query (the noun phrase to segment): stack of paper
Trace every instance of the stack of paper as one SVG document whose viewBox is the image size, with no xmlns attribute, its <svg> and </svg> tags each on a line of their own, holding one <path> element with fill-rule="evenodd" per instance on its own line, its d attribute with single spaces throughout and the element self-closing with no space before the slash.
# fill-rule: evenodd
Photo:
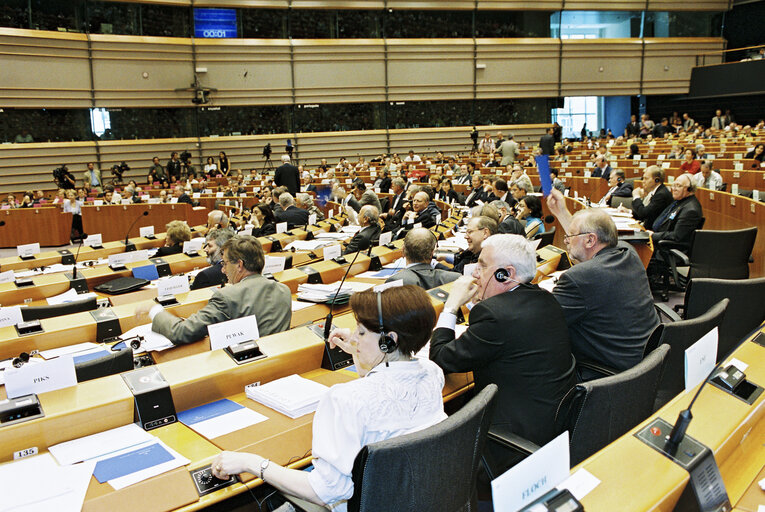
<svg viewBox="0 0 765 512">
<path fill-rule="evenodd" d="M 315 240 L 327 240 L 332 241 L 349 239 L 349 235 L 345 233 L 339 232 L 332 233 L 328 232 L 319 232 L 314 234 Z"/>
<path fill-rule="evenodd" d="M 121 335 L 120 339 L 125 340 L 137 336 L 142 336 L 144 339 L 140 347 L 136 352 L 149 351 L 160 351 L 174 347 L 174 344 L 167 338 L 163 335 L 152 331 L 152 324 L 145 324 L 137 326 Z"/>
<path fill-rule="evenodd" d="M 197 407 L 178 413 L 178 420 L 208 439 L 212 439 L 239 430 L 266 420 L 269 418 L 230 400 L 224 399 Z"/>
<path fill-rule="evenodd" d="M 339 283 L 337 284 L 300 284 L 298 288 L 298 293 L 297 298 L 302 301 L 318 303 L 330 303 L 334 301 L 339 304 L 347 303 L 354 289 L 346 284 L 341 288 L 338 294 Z M 337 299 L 334 298 L 337 293 Z"/>
<path fill-rule="evenodd" d="M 48 297 L 47 301 L 49 305 L 57 305 L 88 299 L 96 296 L 96 294 L 91 292 L 82 294 L 78 294 L 75 289 L 69 289 L 69 290 L 61 294 L 52 297 Z"/>
<path fill-rule="evenodd" d="M 249 398 L 269 407 L 293 419 L 315 411 L 320 400 L 329 389 L 327 386 L 315 382 L 296 375 L 292 375 L 258 386 L 249 385 L 245 388 L 246 394 Z"/>
</svg>

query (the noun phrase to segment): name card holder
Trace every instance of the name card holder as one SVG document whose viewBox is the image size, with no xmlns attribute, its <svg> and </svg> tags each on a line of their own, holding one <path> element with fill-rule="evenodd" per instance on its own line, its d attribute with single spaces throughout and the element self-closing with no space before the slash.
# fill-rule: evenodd
<svg viewBox="0 0 765 512">
<path fill-rule="evenodd" d="M 27 287 L 31 286 L 35 286 L 32 278 L 19 278 L 14 281 L 15 284 L 17 288 Z"/>
<path fill-rule="evenodd" d="M 159 296 L 154 299 L 158 303 L 164 307 L 167 307 L 180 304 L 174 295 L 165 295 L 163 296 Z"/>
<path fill-rule="evenodd" d="M 56 251 L 61 255 L 61 264 L 66 265 L 75 265 L 75 258 L 74 254 L 70 251 L 65 249 L 66 250 L 60 250 Z"/>
<path fill-rule="evenodd" d="M 44 417 L 44 412 L 36 394 L 30 394 L 21 396 L 16 398 L 0 401 L 0 428 L 39 418 Z"/>
<path fill-rule="evenodd" d="M 231 357 L 234 362 L 238 365 L 240 365 L 264 358 L 266 357 L 261 351 L 256 341 L 249 341 L 223 348 L 224 352 Z"/>
<path fill-rule="evenodd" d="M 63 274 L 70 282 L 70 289 L 74 289 L 78 294 L 88 293 L 89 291 L 87 281 L 84 275 L 80 271 L 77 275 L 77 277 L 73 277 L 72 273 L 71 272 Z"/>
<path fill-rule="evenodd" d="M 29 320 L 31 321 L 21 322 L 15 325 L 18 336 L 26 336 L 45 332 L 41 324 L 40 320 Z"/>
<path fill-rule="evenodd" d="M 118 317 L 111 308 L 100 308 L 89 312 L 97 324 L 96 342 L 100 343 L 109 338 L 113 338 L 122 334 L 122 332 Z"/>
<path fill-rule="evenodd" d="M 161 258 L 151 258 L 150 261 L 156 266 L 158 275 L 160 277 L 166 277 L 172 275 L 172 271 L 170 265 L 164 259 L 160 257 Z"/>
<path fill-rule="evenodd" d="M 308 277 L 308 284 L 321 284 L 323 283 L 320 272 L 310 266 L 296 267 L 305 273 Z"/>
<path fill-rule="evenodd" d="M 269 252 L 281 252 L 282 250 L 282 246 L 280 241 L 274 237 L 270 236 L 265 237 L 270 241 L 273 243 Z M 285 268 L 287 268 L 286 265 L 285 263 Z"/>
</svg>

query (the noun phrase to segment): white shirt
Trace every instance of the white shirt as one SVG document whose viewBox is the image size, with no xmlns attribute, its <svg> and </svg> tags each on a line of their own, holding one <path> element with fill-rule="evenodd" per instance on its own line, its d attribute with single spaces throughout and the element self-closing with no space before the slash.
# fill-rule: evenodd
<svg viewBox="0 0 765 512">
<path fill-rule="evenodd" d="M 415 154 L 416 155 L 411 156 L 411 157 L 407 155 L 407 157 L 403 160 L 406 162 L 421 162 L 421 160 L 420 156 Z"/>
<path fill-rule="evenodd" d="M 346 502 L 353 494 L 353 482 L 351 476 L 354 461 L 361 448 L 368 444 L 424 429 L 445 419 L 442 394 L 444 383 L 443 371 L 430 360 L 417 358 L 413 361 L 400 361 L 377 365 L 365 378 L 334 385 L 320 403 L 313 419 L 313 440 L 312 447 L 314 470 L 309 473 L 309 482 L 317 496 L 326 503 L 335 505 L 334 510 L 342 512 L 347 511 Z"/>
<path fill-rule="evenodd" d="M 702 188 L 706 188 L 712 190 L 720 190 L 723 184 L 723 179 L 720 174 L 715 171 L 710 171 L 710 175 L 708 180 L 706 180 L 701 172 L 696 173 L 692 178 L 693 181 L 696 186 Z"/>
</svg>

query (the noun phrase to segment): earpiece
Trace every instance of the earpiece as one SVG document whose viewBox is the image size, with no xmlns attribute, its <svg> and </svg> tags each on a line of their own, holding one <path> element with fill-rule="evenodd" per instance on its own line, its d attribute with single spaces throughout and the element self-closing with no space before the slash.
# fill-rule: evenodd
<svg viewBox="0 0 765 512">
<path fill-rule="evenodd" d="M 498 268 L 494 273 L 494 277 L 497 282 L 502 283 L 506 282 L 509 278 L 509 273 L 507 269 L 503 268 Z"/>
<path fill-rule="evenodd" d="M 660 184 L 662 182 L 660 178 L 656 177 L 658 178 L 654 178 L 655 183 Z"/>
<path fill-rule="evenodd" d="M 378 323 L 380 331 L 379 347 L 382 352 L 388 354 L 393 353 L 397 348 L 397 342 L 393 337 L 386 333 L 383 324 L 382 306 L 381 297 L 382 292 L 377 292 L 378 319 Z"/>
</svg>

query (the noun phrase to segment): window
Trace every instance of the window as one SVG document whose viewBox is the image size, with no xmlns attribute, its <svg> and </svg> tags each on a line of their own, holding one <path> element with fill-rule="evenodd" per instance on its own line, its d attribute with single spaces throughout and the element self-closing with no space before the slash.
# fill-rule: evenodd
<svg viewBox="0 0 765 512">
<path fill-rule="evenodd" d="M 564 40 L 571 39 L 627 38 L 634 37 L 640 37 L 640 33 L 642 18 L 642 12 L 572 11 L 563 11 L 552 14 L 550 18 L 551 37 L 560 38 Z"/>
<path fill-rule="evenodd" d="M 601 124 L 602 98 L 591 96 L 589 97 L 566 97 L 563 108 L 552 109 L 552 122 L 558 122 L 562 127 L 562 136 L 569 138 L 580 138 L 582 130 L 595 133 L 599 131 Z"/>
<path fill-rule="evenodd" d="M 111 135 L 111 124 L 109 112 L 104 108 L 95 108 L 90 110 L 91 129 L 94 134 L 100 138 L 108 129 Z"/>
</svg>

